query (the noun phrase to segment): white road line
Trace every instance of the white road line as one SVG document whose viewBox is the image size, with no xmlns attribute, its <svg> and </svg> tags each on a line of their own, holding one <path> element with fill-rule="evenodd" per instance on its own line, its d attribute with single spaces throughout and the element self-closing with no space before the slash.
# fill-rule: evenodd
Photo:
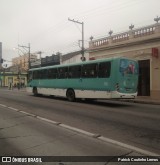
<svg viewBox="0 0 160 165">
<path fill-rule="evenodd" d="M 20 111 L 18 109 L 11 107 L 6 107 L 8 108 L 15 111 Z"/>
<path fill-rule="evenodd" d="M 95 134 L 88 132 L 84 130 L 73 127 L 72 127 L 68 125 L 62 124 L 58 125 L 64 128 L 66 128 L 73 131 L 87 135 L 93 137 Z"/>
<path fill-rule="evenodd" d="M 21 113 L 34 117 L 36 117 L 36 115 L 23 111 L 18 111 Z"/>
<path fill-rule="evenodd" d="M 46 118 L 40 117 L 42 116 L 37 116 L 33 114 L 23 111 L 19 111 L 18 109 L 11 107 L 7 107 L 6 105 L 2 104 L 0 104 L 0 106 L 6 107 L 15 111 L 17 111 L 21 113 L 23 113 L 30 116 L 35 117 L 40 120 L 45 121 L 49 123 L 51 123 L 67 129 L 83 134 L 94 138 L 98 139 L 107 143 L 110 143 L 124 148 L 129 149 L 146 156 L 159 156 L 159 154 L 145 150 L 142 149 L 137 147 L 126 144 L 109 138 L 107 138 L 98 134 L 96 134 L 74 127 L 51 120 L 50 120 Z"/>
<path fill-rule="evenodd" d="M 0 104 L 0 106 L 4 107 L 8 107 L 6 105 L 2 104 Z"/>
<path fill-rule="evenodd" d="M 37 118 L 44 121 L 57 125 L 61 124 L 60 123 L 52 120 L 49 120 L 49 119 L 38 116 L 35 117 Z"/>
</svg>

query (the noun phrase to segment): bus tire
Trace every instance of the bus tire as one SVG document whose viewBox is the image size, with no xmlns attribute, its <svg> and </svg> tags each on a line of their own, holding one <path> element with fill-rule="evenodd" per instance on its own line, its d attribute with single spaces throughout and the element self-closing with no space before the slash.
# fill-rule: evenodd
<svg viewBox="0 0 160 165">
<path fill-rule="evenodd" d="M 75 93 L 73 89 L 68 89 L 66 93 L 67 99 L 72 102 L 75 101 Z"/>
<path fill-rule="evenodd" d="M 35 88 L 34 86 L 33 91 L 34 96 L 38 96 L 38 92 L 36 86 Z"/>
</svg>

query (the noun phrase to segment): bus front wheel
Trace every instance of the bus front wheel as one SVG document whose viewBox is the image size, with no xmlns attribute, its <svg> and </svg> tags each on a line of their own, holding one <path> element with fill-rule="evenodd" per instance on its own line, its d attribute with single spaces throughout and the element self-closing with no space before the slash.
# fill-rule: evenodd
<svg viewBox="0 0 160 165">
<path fill-rule="evenodd" d="M 72 102 L 75 101 L 75 93 L 73 89 L 68 89 L 66 95 L 68 100 Z"/>
</svg>

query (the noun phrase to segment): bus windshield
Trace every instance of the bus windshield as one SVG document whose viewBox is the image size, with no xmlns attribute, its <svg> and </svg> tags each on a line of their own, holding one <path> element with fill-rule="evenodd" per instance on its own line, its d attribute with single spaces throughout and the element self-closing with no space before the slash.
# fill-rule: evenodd
<svg viewBox="0 0 160 165">
<path fill-rule="evenodd" d="M 136 61 L 125 59 L 121 59 L 120 61 L 120 65 L 119 70 L 123 77 L 124 76 L 129 74 L 130 75 L 137 75 L 138 73 L 138 66 Z"/>
</svg>

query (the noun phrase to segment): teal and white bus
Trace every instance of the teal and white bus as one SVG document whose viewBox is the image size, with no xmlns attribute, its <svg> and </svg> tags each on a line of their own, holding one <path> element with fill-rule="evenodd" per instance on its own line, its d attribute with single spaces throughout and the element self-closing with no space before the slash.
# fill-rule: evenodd
<svg viewBox="0 0 160 165">
<path fill-rule="evenodd" d="M 107 59 L 103 59 L 83 62 L 75 64 L 61 65 L 57 65 L 38 68 L 30 69 L 29 72 L 29 79 L 27 87 L 27 91 L 32 93 L 35 95 L 43 94 L 41 95 L 49 95 L 67 97 L 68 101 L 73 101 L 77 98 L 92 99 L 120 99 L 124 98 L 131 99 L 135 98 L 137 95 L 138 73 L 138 63 L 134 60 L 123 58 L 109 58 Z"/>
</svg>

